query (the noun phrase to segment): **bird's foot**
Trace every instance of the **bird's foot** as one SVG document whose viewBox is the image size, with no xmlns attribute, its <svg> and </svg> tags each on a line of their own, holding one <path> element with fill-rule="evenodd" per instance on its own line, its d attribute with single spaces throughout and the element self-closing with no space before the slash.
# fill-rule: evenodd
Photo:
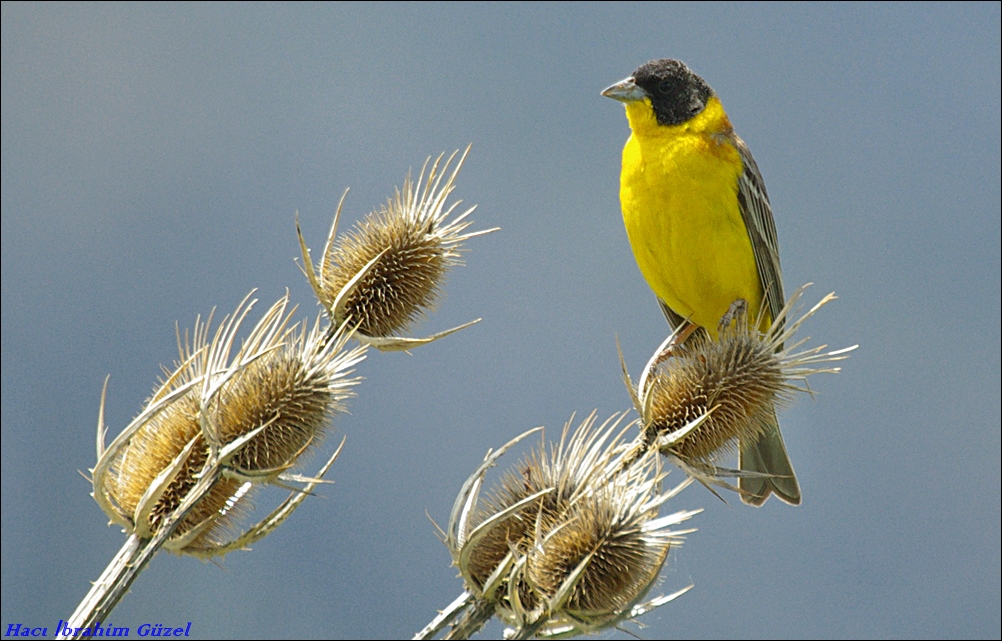
<svg viewBox="0 0 1002 641">
<path fill-rule="evenodd" d="M 730 306 L 728 310 L 722 317 L 718 325 L 718 335 L 722 333 L 735 322 L 746 317 L 748 308 L 748 302 L 744 299 L 736 299 Z"/>
</svg>

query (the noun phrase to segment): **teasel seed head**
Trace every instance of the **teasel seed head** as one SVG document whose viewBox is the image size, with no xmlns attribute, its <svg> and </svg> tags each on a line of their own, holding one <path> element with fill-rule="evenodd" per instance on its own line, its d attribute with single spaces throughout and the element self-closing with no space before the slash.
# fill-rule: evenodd
<svg viewBox="0 0 1002 641">
<path fill-rule="evenodd" d="M 706 333 L 696 333 L 673 353 L 650 382 L 650 423 L 646 425 L 649 436 L 675 433 L 704 416 L 704 421 L 686 437 L 671 446 L 672 451 L 686 460 L 706 461 L 716 452 L 733 444 L 740 438 L 757 439 L 773 415 L 776 402 L 785 400 L 787 395 L 781 360 L 776 357 L 769 344 L 760 340 L 747 330 L 743 319 L 738 319 L 741 329 L 729 328 L 721 332 L 718 340 L 711 340 Z"/>
<path fill-rule="evenodd" d="M 355 395 L 352 389 L 361 379 L 349 378 L 350 368 L 362 358 L 365 349 L 344 350 L 348 332 L 342 332 L 335 341 L 324 342 L 319 317 L 311 330 L 304 324 L 286 336 L 283 344 L 249 364 L 221 388 L 215 420 L 222 443 L 230 442 L 264 425 L 268 426 L 247 442 L 231 459 L 230 468 L 234 473 L 256 480 L 271 480 L 294 465 L 303 453 L 321 442 L 334 415 L 347 411 L 343 401 Z"/>
<path fill-rule="evenodd" d="M 649 361 L 636 391 L 626 378 L 642 421 L 646 442 L 684 463 L 709 464 L 718 453 L 725 453 L 741 439 L 756 439 L 772 419 L 776 408 L 789 403 L 796 392 L 811 392 L 806 383 L 807 376 L 819 373 L 837 373 L 841 368 L 828 366 L 830 362 L 843 360 L 857 346 L 826 352 L 826 345 L 801 350 L 807 339 L 794 340 L 801 325 L 819 309 L 836 298 L 831 293 L 798 319 L 792 320 L 807 284 L 795 291 L 768 331 L 757 330 L 761 323 L 750 323 L 743 317 L 721 329 L 718 340 L 711 339 L 704 332 L 697 332 L 679 345 L 670 336 Z"/>
<path fill-rule="evenodd" d="M 604 452 L 600 449 L 608 440 L 617 438 L 614 432 L 624 418 L 623 414 L 615 415 L 594 430 L 595 416 L 594 412 L 584 421 L 579 429 L 570 435 L 571 421 L 565 425 L 560 442 L 549 448 L 544 440 L 514 467 L 503 474 L 498 483 L 470 514 L 469 526 L 477 532 L 477 544 L 469 546 L 468 574 L 474 586 L 483 586 L 513 545 L 525 554 L 531 541 L 538 514 L 549 515 L 564 512 L 579 495 L 601 482 L 594 477 L 614 473 L 612 451 Z M 597 460 L 601 452 L 607 458 L 600 464 Z M 506 514 L 505 518 L 498 519 L 498 514 Z"/>
<path fill-rule="evenodd" d="M 209 464 L 220 464 L 223 474 L 180 524 L 165 547 L 187 554 L 210 555 L 230 550 L 220 537 L 234 525 L 255 483 L 280 482 L 308 448 L 321 440 L 333 415 L 341 410 L 358 379 L 349 377 L 351 367 L 364 357 L 365 346 L 347 350 L 345 331 L 327 339 L 318 319 L 311 329 L 304 324 L 289 328 L 288 295 L 270 308 L 231 359 L 230 354 L 238 329 L 254 302 L 245 299 L 231 317 L 226 318 L 210 339 L 211 314 L 207 322 L 196 321 L 192 340 L 178 338 L 180 359 L 139 415 L 108 448 L 104 448 L 103 401 L 98 433 L 98 463 L 93 471 L 94 497 L 113 521 L 145 539 L 157 531 L 159 523 L 179 505 Z"/>
<path fill-rule="evenodd" d="M 490 455 L 466 483 L 456 502 L 445 539 L 468 588 L 479 600 L 493 603 L 497 616 L 516 629 L 516 636 L 540 636 L 597 631 L 637 615 L 656 605 L 640 603 L 659 575 L 671 542 L 677 542 L 683 533 L 667 529 L 697 512 L 682 512 L 658 519 L 659 506 L 680 491 L 690 480 L 668 492 L 662 492 L 657 455 L 650 452 L 638 459 L 635 453 L 636 445 L 624 442 L 623 436 L 634 424 L 622 425 L 623 415 L 615 415 L 597 427 L 594 412 L 571 434 L 569 421 L 558 444 L 547 447 L 545 442 L 506 474 L 482 502 L 479 497 L 484 475 L 504 451 L 535 430 L 523 434 Z"/>
<path fill-rule="evenodd" d="M 300 233 L 305 272 L 315 292 L 335 327 L 347 324 L 355 327 L 357 339 L 384 350 L 407 349 L 426 343 L 463 328 L 471 323 L 422 339 L 397 336 L 432 308 L 438 299 L 447 269 L 461 263 L 462 243 L 472 237 L 496 230 L 466 232 L 471 222 L 465 219 L 476 207 L 471 207 L 449 220 L 461 201 L 448 204 L 448 198 L 455 187 L 455 179 L 469 151 L 469 146 L 449 175 L 450 165 L 458 152 L 454 152 L 443 163 L 440 155 L 428 169 L 429 158 L 415 183 L 408 174 L 403 186 L 380 210 L 371 213 L 350 231 L 340 236 L 336 234 L 344 197 L 339 206 L 321 259 L 314 269 L 309 252 Z"/>
<path fill-rule="evenodd" d="M 541 536 L 528 555 L 523 580 L 536 593 L 537 613 L 512 609 L 508 623 L 519 627 L 545 613 L 546 621 L 537 634 L 541 636 L 592 633 L 614 626 L 637 615 L 634 610 L 647 595 L 657 580 L 671 547 L 680 545 L 685 535 L 693 530 L 673 530 L 669 528 L 690 518 L 700 510 L 678 512 L 659 519 L 659 506 L 691 483 L 689 478 L 663 494 L 660 487 L 663 476 L 657 470 L 657 458 L 649 453 L 645 457 L 631 464 L 606 485 L 574 502 L 568 511 L 540 527 Z"/>
</svg>

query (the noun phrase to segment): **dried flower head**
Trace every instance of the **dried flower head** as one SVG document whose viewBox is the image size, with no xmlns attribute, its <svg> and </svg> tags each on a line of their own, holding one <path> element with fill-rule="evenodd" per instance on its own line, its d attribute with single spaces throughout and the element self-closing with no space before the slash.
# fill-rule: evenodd
<svg viewBox="0 0 1002 641">
<path fill-rule="evenodd" d="M 472 222 L 465 220 L 475 206 L 446 221 L 462 201 L 447 206 L 447 199 L 455 187 L 455 179 L 469 151 L 469 146 L 448 177 L 449 167 L 458 152 L 454 152 L 442 165 L 440 155 L 428 169 L 429 158 L 415 183 L 408 174 L 403 186 L 380 210 L 371 213 L 348 233 L 336 236 L 344 196 L 338 207 L 321 260 L 315 268 L 310 261 L 309 251 L 300 235 L 305 271 L 316 294 L 336 327 L 348 323 L 356 328 L 356 337 L 381 349 L 408 349 L 456 331 L 472 323 L 421 340 L 397 336 L 434 306 L 449 267 L 460 264 L 461 245 L 466 239 L 495 230 L 465 232 Z"/>
<path fill-rule="evenodd" d="M 98 429 L 98 459 L 93 478 L 95 499 L 112 520 L 144 539 L 156 532 L 163 519 L 178 507 L 210 464 L 222 465 L 223 473 L 181 522 L 165 547 L 188 554 L 209 555 L 226 553 L 236 544 L 224 543 L 222 536 L 233 525 L 254 483 L 304 479 L 284 475 L 310 446 L 320 442 L 333 415 L 344 410 L 343 402 L 359 379 L 349 378 L 350 368 L 364 357 L 364 346 L 346 351 L 344 332 L 327 341 L 318 320 L 310 330 L 305 324 L 289 328 L 288 296 L 283 297 L 266 313 L 231 360 L 230 354 L 238 328 L 253 304 L 245 299 L 209 340 L 211 319 L 203 324 L 197 319 L 191 343 L 178 339 L 180 359 L 139 415 L 106 450 L 104 446 L 103 403 Z M 257 539 L 278 525 L 273 520 L 265 531 L 253 528 Z M 299 502 L 280 517 L 284 519 Z M 238 537 L 241 546 L 249 540 Z"/>
<path fill-rule="evenodd" d="M 521 544 L 523 554 L 532 542 L 532 531 L 539 513 L 545 516 L 563 513 L 581 494 L 602 483 L 602 479 L 617 471 L 610 455 L 604 468 L 595 461 L 605 442 L 615 436 L 613 431 L 622 421 L 623 415 L 615 415 L 596 430 L 581 428 L 568 440 L 570 422 L 566 424 L 560 443 L 547 449 L 545 442 L 525 456 L 519 465 L 503 474 L 499 482 L 483 500 L 477 503 L 477 509 L 471 514 L 470 525 L 473 529 L 479 528 L 479 541 L 469 549 L 469 577 L 475 585 L 482 586 L 508 552 L 512 543 Z M 589 427 L 593 426 L 594 413 L 583 423 Z M 506 514 L 506 518 L 498 519 L 497 514 Z"/>
<path fill-rule="evenodd" d="M 724 475 L 741 476 L 748 473 L 714 467 L 713 462 L 718 454 L 728 452 L 741 439 L 757 439 L 772 421 L 777 407 L 788 403 L 796 392 L 810 392 L 805 380 L 812 374 L 838 372 L 840 368 L 821 365 L 845 359 L 856 346 L 829 352 L 822 346 L 800 351 L 806 339 L 792 341 L 804 321 L 836 297 L 831 293 L 796 321 L 790 319 L 807 285 L 793 294 L 770 329 L 764 332 L 757 329 L 762 323 L 750 323 L 739 314 L 735 322 L 722 327 L 717 341 L 698 331 L 679 345 L 671 335 L 648 363 L 634 396 L 634 401 L 643 418 L 644 439 L 649 446 L 655 447 L 702 481 L 722 485 L 716 477 Z"/>
<path fill-rule="evenodd" d="M 502 477 L 498 486 L 481 503 L 479 496 L 485 472 L 503 452 L 531 432 L 527 432 L 488 457 L 469 480 L 455 503 L 446 542 L 474 600 L 491 605 L 490 611 L 514 628 L 514 637 L 570 635 L 598 631 L 639 615 L 685 592 L 641 603 L 659 575 L 669 549 L 687 532 L 668 529 L 699 511 L 679 512 L 659 519 L 659 507 L 690 482 L 663 493 L 657 456 L 650 453 L 637 458 L 634 446 L 621 438 L 633 424 L 622 426 L 622 415 L 615 415 L 596 428 L 594 412 L 570 435 L 570 422 L 565 426 L 560 443 L 547 448 L 545 442 Z"/>
</svg>

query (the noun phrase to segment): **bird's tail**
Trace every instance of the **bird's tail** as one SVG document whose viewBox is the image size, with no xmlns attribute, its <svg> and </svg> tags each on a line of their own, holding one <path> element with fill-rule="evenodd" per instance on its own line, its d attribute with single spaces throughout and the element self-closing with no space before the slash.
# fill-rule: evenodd
<svg viewBox="0 0 1002 641">
<path fill-rule="evenodd" d="M 770 493 L 775 493 L 778 498 L 791 505 L 799 505 L 801 501 L 801 494 L 798 482 L 783 441 L 775 411 L 773 411 L 771 421 L 756 440 L 742 439 L 739 445 L 739 468 L 743 471 L 757 472 L 767 476 L 739 477 L 738 484 L 741 491 L 741 498 L 744 503 L 758 507 L 765 503 Z"/>
</svg>

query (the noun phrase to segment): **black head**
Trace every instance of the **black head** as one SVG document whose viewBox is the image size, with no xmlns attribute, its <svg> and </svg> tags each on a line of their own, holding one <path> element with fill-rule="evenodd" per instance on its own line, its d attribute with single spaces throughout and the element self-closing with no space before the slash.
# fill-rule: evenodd
<svg viewBox="0 0 1002 641">
<path fill-rule="evenodd" d="M 714 93 L 707 83 L 680 61 L 669 59 L 660 59 L 648 62 L 638 68 L 633 75 L 634 83 L 645 91 L 652 103 L 659 125 L 679 125 L 700 113 Z"/>
</svg>

